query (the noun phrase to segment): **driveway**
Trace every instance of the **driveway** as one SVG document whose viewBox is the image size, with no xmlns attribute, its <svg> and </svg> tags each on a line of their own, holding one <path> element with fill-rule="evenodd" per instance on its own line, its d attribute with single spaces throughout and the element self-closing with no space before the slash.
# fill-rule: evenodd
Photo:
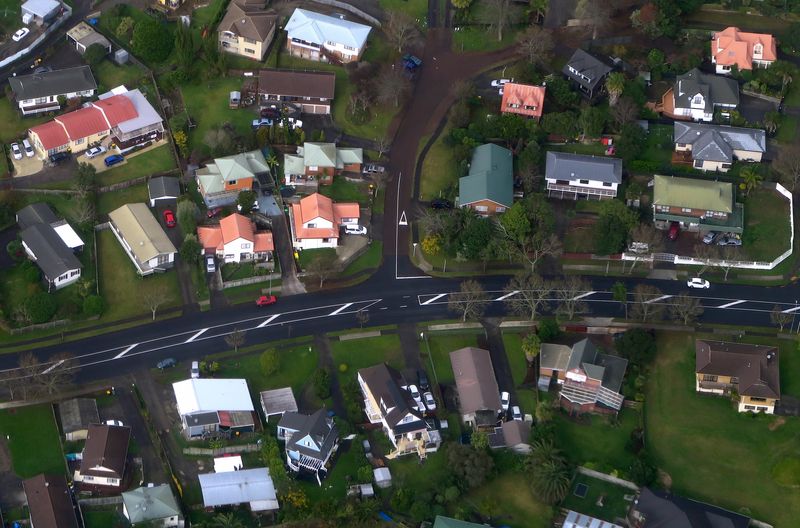
<svg viewBox="0 0 800 528">
<path fill-rule="evenodd" d="M 284 296 L 305 293 L 305 288 L 301 282 L 297 279 L 296 267 L 294 257 L 294 252 L 288 227 L 286 214 L 280 214 L 272 217 L 272 230 L 275 249 L 281 268 L 282 282 L 281 295 Z"/>
<path fill-rule="evenodd" d="M 777 104 L 769 101 L 745 94 L 740 94 L 740 101 L 739 112 L 749 123 L 754 123 L 763 121 L 764 115 L 769 112 L 777 110 Z"/>
<path fill-rule="evenodd" d="M 498 325 L 499 321 L 488 319 L 483 321 L 486 332 L 486 346 L 489 350 L 493 368 L 500 392 L 509 392 L 510 396 L 510 406 L 518 405 L 513 377 L 502 337 L 502 332 Z M 479 342 L 484 339 L 480 336 Z"/>
</svg>

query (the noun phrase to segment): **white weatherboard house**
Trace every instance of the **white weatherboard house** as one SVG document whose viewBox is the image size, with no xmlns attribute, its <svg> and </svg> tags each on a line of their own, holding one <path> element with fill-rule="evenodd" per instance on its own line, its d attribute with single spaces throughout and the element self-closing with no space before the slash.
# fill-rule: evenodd
<svg viewBox="0 0 800 528">
<path fill-rule="evenodd" d="M 279 509 L 275 488 L 268 468 L 256 468 L 227 472 L 203 474 L 198 475 L 202 491 L 204 506 L 210 508 L 248 504 L 252 512 L 267 512 Z"/>
<path fill-rule="evenodd" d="M 252 431 L 254 427 L 254 408 L 246 381 L 242 379 L 220 379 L 200 378 L 180 381 L 172 384 L 184 434 L 189 438 L 200 437 L 220 432 Z"/>
<path fill-rule="evenodd" d="M 161 226 L 150 211 L 145 203 L 132 203 L 123 206 L 109 213 L 109 224 L 112 231 L 141 276 L 149 275 L 157 271 L 162 272 L 174 266 L 176 249 Z"/>
<path fill-rule="evenodd" d="M 287 34 L 287 49 L 290 54 L 311 60 L 326 62 L 330 61 L 347 63 L 359 60 L 365 48 L 367 39 L 371 30 L 370 26 L 298 8 L 293 13 L 285 27 Z"/>
<path fill-rule="evenodd" d="M 23 115 L 30 115 L 43 112 L 58 111 L 61 107 L 60 97 L 65 100 L 94 96 L 97 86 L 89 66 L 79 66 L 77 67 L 19 76 L 8 78 L 9 83 L 14 94 L 14 99 Z"/>
<path fill-rule="evenodd" d="M 557 152 L 547 152 L 545 177 L 547 183 L 548 197 L 564 198 L 609 199 L 617 195 L 618 187 L 622 180 L 622 159 Z"/>
</svg>

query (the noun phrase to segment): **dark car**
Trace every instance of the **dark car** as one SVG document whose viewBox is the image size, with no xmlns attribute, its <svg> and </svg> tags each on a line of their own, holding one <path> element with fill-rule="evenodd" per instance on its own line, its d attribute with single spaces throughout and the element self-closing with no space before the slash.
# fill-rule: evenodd
<svg viewBox="0 0 800 528">
<path fill-rule="evenodd" d="M 263 118 L 273 119 L 276 120 L 281 118 L 281 113 L 279 109 L 269 107 L 271 108 L 262 108 L 260 111 L 260 117 Z"/>
<path fill-rule="evenodd" d="M 417 375 L 418 373 L 418 378 L 419 388 L 423 391 L 428 391 L 430 388 L 429 384 L 429 380 L 427 374 L 424 370 L 418 370 Z"/>
<path fill-rule="evenodd" d="M 167 358 L 162 360 L 157 363 L 156 367 L 162 370 L 168 368 L 174 367 L 177 363 L 175 359 L 173 358 Z"/>
<path fill-rule="evenodd" d="M 430 204 L 432 208 L 437 209 L 451 209 L 453 206 L 452 202 L 448 200 L 439 198 L 441 199 L 434 199 Z"/>
<path fill-rule="evenodd" d="M 61 163 L 71 158 L 70 153 L 66 152 L 58 152 L 49 156 L 49 160 L 52 164 L 56 165 Z"/>
<path fill-rule="evenodd" d="M 422 65 L 422 60 L 415 56 L 410 54 L 403 55 L 403 64 L 406 69 L 410 70 L 414 70 Z"/>
<path fill-rule="evenodd" d="M 106 166 L 107 167 L 111 167 L 120 163 L 124 161 L 125 159 L 122 155 L 116 154 L 104 158 L 104 162 Z"/>
<path fill-rule="evenodd" d="M 216 207 L 214 208 L 208 209 L 207 214 L 207 218 L 212 218 L 219 214 L 219 213 L 223 211 L 221 207 Z"/>
</svg>

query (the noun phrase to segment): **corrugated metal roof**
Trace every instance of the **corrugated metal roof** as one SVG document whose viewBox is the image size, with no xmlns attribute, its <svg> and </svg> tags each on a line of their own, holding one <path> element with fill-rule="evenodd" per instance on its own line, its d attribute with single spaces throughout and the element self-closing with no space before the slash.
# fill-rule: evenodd
<svg viewBox="0 0 800 528">
<path fill-rule="evenodd" d="M 296 8 L 292 15 L 284 28 L 290 39 L 294 38 L 315 44 L 320 45 L 330 42 L 342 44 L 358 50 L 364 46 L 371 30 L 369 26 L 341 19 L 302 9 Z"/>
<path fill-rule="evenodd" d="M 459 179 L 459 205 L 464 205 L 484 200 L 489 200 L 509 208 L 513 203 L 513 160 L 511 151 L 495 144 L 485 144 L 476 148 L 473 153 L 469 174 Z"/>
<path fill-rule="evenodd" d="M 734 200 L 734 193 L 732 183 L 661 175 L 654 175 L 654 204 L 702 210 L 717 211 L 729 213 L 733 212 Z"/>
</svg>

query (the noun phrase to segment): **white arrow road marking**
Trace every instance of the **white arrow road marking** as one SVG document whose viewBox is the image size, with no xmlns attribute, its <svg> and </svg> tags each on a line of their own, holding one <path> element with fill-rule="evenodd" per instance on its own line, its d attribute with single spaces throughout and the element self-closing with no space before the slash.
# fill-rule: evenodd
<svg viewBox="0 0 800 528">
<path fill-rule="evenodd" d="M 494 299 L 494 301 L 502 301 L 507 299 L 519 293 L 520 293 L 519 289 L 511 292 Z"/>
<path fill-rule="evenodd" d="M 647 304 L 652 303 L 663 300 L 673 297 L 673 295 L 664 295 L 648 300 L 643 303 Z"/>
<path fill-rule="evenodd" d="M 592 295 L 597 292 L 591 291 L 581 294 L 573 298 L 572 300 L 575 301 L 585 297 L 587 297 Z"/>
<path fill-rule="evenodd" d="M 66 361 L 62 359 L 52 365 L 43 371 L 41 374 L 46 374 L 50 372 L 65 362 Z"/>
<path fill-rule="evenodd" d="M 196 333 L 184 342 L 184 343 L 188 343 L 192 342 L 206 332 L 209 328 L 204 328 Z"/>
<path fill-rule="evenodd" d="M 800 306 L 798 306 L 788 309 L 782 311 L 782 313 L 790 313 L 800 310 Z"/>
<path fill-rule="evenodd" d="M 743 303 L 748 302 L 744 300 L 739 300 L 732 302 L 721 305 L 715 308 L 720 308 L 722 309 L 727 308 Z"/>
<path fill-rule="evenodd" d="M 409 224 L 408 223 L 405 211 L 403 211 L 400 218 L 398 225 L 401 226 L 406 226 Z"/>
<path fill-rule="evenodd" d="M 127 348 L 115 356 L 114 357 L 113 359 L 118 359 L 123 357 L 124 356 L 131 350 L 135 347 L 140 343 L 136 343 L 127 347 Z"/>
<path fill-rule="evenodd" d="M 262 328 L 266 326 L 275 319 L 279 317 L 282 314 L 274 314 L 264 321 L 258 325 L 257 326 L 256 328 Z"/>
<path fill-rule="evenodd" d="M 420 302 L 420 305 L 426 305 L 430 304 L 439 299 L 449 294 L 447 293 L 442 293 L 444 294 L 439 294 L 426 301 L 422 302 Z"/>
<path fill-rule="evenodd" d="M 347 303 L 327 315 L 329 316 L 333 316 L 338 314 L 349 307 L 354 303 Z"/>
</svg>

